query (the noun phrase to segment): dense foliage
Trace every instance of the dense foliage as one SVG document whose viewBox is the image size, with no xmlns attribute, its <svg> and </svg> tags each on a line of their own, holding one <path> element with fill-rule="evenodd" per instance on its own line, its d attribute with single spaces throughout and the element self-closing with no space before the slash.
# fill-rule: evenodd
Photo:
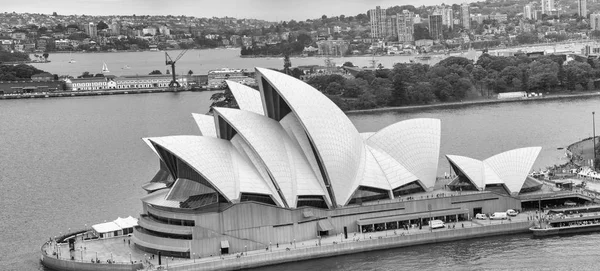
<svg viewBox="0 0 600 271">
<path fill-rule="evenodd" d="M 25 53 L 15 52 L 13 53 L 5 51 L 0 49 L 0 63 L 5 62 L 12 62 L 29 61 L 30 59 L 29 55 Z"/>
<path fill-rule="evenodd" d="M 0 65 L 0 81 L 17 81 L 30 80 L 32 75 L 41 73 L 45 72 L 32 66 L 23 64 L 17 65 Z"/>
</svg>

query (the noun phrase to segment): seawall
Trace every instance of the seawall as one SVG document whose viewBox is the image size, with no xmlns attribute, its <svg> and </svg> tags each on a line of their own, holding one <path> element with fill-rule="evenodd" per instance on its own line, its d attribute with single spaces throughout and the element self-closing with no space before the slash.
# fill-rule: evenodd
<svg viewBox="0 0 600 271">
<path fill-rule="evenodd" d="M 410 106 L 388 107 L 368 109 L 358 110 L 353 110 L 345 111 L 346 114 L 361 113 L 374 113 L 396 111 L 406 111 L 437 108 L 449 108 L 465 106 L 506 103 L 521 102 L 530 102 L 551 100 L 575 98 L 593 97 L 600 96 L 600 91 L 595 91 L 595 92 L 572 94 L 564 94 L 525 98 L 509 99 L 482 100 L 459 102 L 441 103 L 437 104 L 419 105 Z"/>
<path fill-rule="evenodd" d="M 119 264 L 97 263 L 74 261 L 53 258 L 52 255 L 47 255 L 43 254 L 41 260 L 43 265 L 48 268 L 55 270 L 66 271 L 130 271 L 134 271 L 138 270 L 143 269 L 142 263 L 130 264 Z"/>
<path fill-rule="evenodd" d="M 341 243 L 336 244 L 297 249 L 293 249 L 288 251 L 266 252 L 261 254 L 251 254 L 236 258 L 229 256 L 222 260 L 194 263 L 189 263 L 177 265 L 170 265 L 168 270 L 184 271 L 193 270 L 215 271 L 219 270 L 235 270 L 253 268 L 264 266 L 326 257 L 330 257 L 361 252 L 428 244 L 500 235 L 522 233 L 527 233 L 532 222 L 515 222 L 477 227 L 447 230 L 411 235 L 400 235 L 356 242 L 347 240 Z"/>
</svg>

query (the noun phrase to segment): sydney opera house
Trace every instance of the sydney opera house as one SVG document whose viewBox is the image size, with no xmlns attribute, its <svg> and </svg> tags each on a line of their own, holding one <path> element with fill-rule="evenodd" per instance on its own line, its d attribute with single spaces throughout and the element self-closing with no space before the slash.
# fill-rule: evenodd
<svg viewBox="0 0 600 271">
<path fill-rule="evenodd" d="M 143 138 L 159 159 L 160 168 L 153 179 L 142 187 L 149 193 L 142 198 L 143 211 L 131 239 L 138 248 L 148 252 L 179 257 L 205 256 L 259 249 L 272 245 L 314 239 L 318 236 L 395 229 L 411 224 L 425 224 L 432 218 L 447 221 L 467 220 L 477 214 L 521 208 L 518 195 L 526 184 L 527 176 L 539 152 L 539 148 L 527 148 L 507 152 L 482 161 L 460 156 L 447 156 L 457 175 L 447 186 L 450 190 L 469 191 L 449 197 L 435 196 L 441 136 L 441 122 L 436 119 L 415 119 L 398 122 L 373 133 L 360 133 L 343 112 L 323 94 L 300 80 L 272 70 L 256 68 L 256 77 L 260 91 L 234 82 L 227 82 L 240 109 L 214 108 L 213 116 L 192 114 L 201 134 Z"/>
</svg>

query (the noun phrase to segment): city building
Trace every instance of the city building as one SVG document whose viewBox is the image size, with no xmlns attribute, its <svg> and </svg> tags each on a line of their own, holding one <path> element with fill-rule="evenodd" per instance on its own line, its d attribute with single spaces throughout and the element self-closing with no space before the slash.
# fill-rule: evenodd
<svg viewBox="0 0 600 271">
<path fill-rule="evenodd" d="M 347 52 L 348 51 L 349 45 L 348 41 L 340 40 L 321 40 L 316 42 L 318 47 L 318 54 L 321 55 L 344 56 Z"/>
<path fill-rule="evenodd" d="M 95 23 L 91 22 L 89 23 L 84 25 L 84 32 L 91 38 L 93 38 L 97 37 L 97 26 Z"/>
<path fill-rule="evenodd" d="M 399 32 L 398 25 L 398 16 L 397 14 L 395 15 L 391 15 L 386 17 L 386 21 L 384 29 L 384 37 L 386 38 L 390 38 L 393 40 L 397 40 L 398 36 L 398 30 Z"/>
<path fill-rule="evenodd" d="M 577 0 L 578 6 L 577 12 L 578 12 L 579 17 L 582 17 L 587 18 L 587 0 Z"/>
<path fill-rule="evenodd" d="M 555 1 L 553 0 L 541 0 L 541 4 L 542 14 L 544 14 L 551 15 L 552 13 L 555 9 Z"/>
<path fill-rule="evenodd" d="M 121 29 L 120 23 L 114 22 L 109 25 L 110 33 L 113 35 L 120 35 Z"/>
<path fill-rule="evenodd" d="M 470 13 L 469 4 L 466 3 L 462 3 L 460 7 L 460 23 L 462 27 L 466 29 L 470 29 L 471 27 L 471 17 Z"/>
<path fill-rule="evenodd" d="M 154 27 L 147 27 L 142 29 L 142 35 L 148 35 L 148 34 L 152 36 L 155 36 L 157 33 L 157 29 Z"/>
<path fill-rule="evenodd" d="M 429 18 L 429 32 L 432 39 L 437 40 L 442 40 L 443 38 L 443 32 L 442 23 L 443 19 L 442 15 L 430 15 Z"/>
<path fill-rule="evenodd" d="M 397 22 L 398 26 L 398 41 L 403 43 L 406 42 L 414 42 L 414 17 L 415 19 L 414 13 L 407 10 L 403 10 L 402 14 L 398 14 Z"/>
<path fill-rule="evenodd" d="M 532 20 L 533 18 L 533 16 L 534 8 L 532 4 L 528 4 L 524 6 L 523 11 L 523 16 L 525 19 Z"/>
<path fill-rule="evenodd" d="M 436 8 L 433 14 L 436 15 L 442 15 L 442 25 L 444 25 L 450 28 L 454 27 L 453 26 L 453 22 L 454 18 L 453 14 L 454 14 L 451 6 L 445 6 L 437 7 Z"/>
<path fill-rule="evenodd" d="M 201 135 L 149 137 L 142 139 L 158 157 L 159 169 L 153 179 L 142 187 L 149 193 L 142 198 L 142 211 L 131 240 L 137 248 L 152 254 L 190 258 L 239 253 L 310 240 L 318 237 L 339 235 L 341 239 L 351 234 L 398 229 L 410 224 L 426 224 L 432 219 L 457 222 L 467 221 L 477 213 L 490 213 L 502 210 L 522 208 L 518 198 L 493 191 L 476 191 L 444 197 L 434 196 L 441 137 L 440 120 L 423 118 L 398 122 L 376 132 L 360 133 L 348 118 L 330 99 L 303 81 L 272 70 L 256 68 L 260 91 L 229 81 L 229 87 L 240 109 L 214 107 L 212 115 L 192 114 Z M 526 179 L 521 173 L 532 159 L 532 152 L 525 152 L 526 158 L 503 154 L 497 162 L 485 160 L 499 179 L 490 179 L 490 184 L 502 184 L 511 190 Z"/>
<path fill-rule="evenodd" d="M 207 78 L 207 85 L 208 89 L 222 89 L 226 88 L 226 80 L 239 83 L 244 85 L 253 86 L 257 86 L 256 80 L 249 75 L 251 75 L 247 70 L 243 69 L 237 69 L 223 68 L 221 69 L 208 71 Z"/>
<path fill-rule="evenodd" d="M 488 16 L 489 20 L 495 20 L 499 22 L 506 22 L 508 19 L 508 15 L 506 14 L 497 13 L 493 13 L 489 15 Z"/>
<path fill-rule="evenodd" d="M 600 31 L 600 13 L 593 13 L 591 14 L 590 15 L 590 25 L 592 30 L 595 31 Z"/>
<path fill-rule="evenodd" d="M 378 6 L 374 9 L 369 10 L 370 17 L 371 37 L 373 39 L 381 39 L 385 38 L 384 31 L 385 33 L 387 17 L 386 13 L 386 9 L 382 9 Z"/>
<path fill-rule="evenodd" d="M 66 89 L 70 91 L 92 91 L 118 89 L 142 89 L 163 88 L 167 88 L 172 79 L 172 75 L 143 75 L 121 76 L 117 77 L 109 75 L 105 77 L 70 78 L 65 79 Z M 176 79 L 182 87 L 187 87 L 187 78 L 184 77 Z"/>
<path fill-rule="evenodd" d="M 167 25 L 161 25 L 160 24 L 159 29 L 160 34 L 165 36 L 169 36 L 171 35 L 170 30 Z"/>
</svg>

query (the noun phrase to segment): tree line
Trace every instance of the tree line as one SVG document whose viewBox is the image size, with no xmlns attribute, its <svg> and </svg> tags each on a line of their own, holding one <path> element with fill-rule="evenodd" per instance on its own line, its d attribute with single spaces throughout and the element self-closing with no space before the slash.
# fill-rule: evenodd
<svg viewBox="0 0 600 271">
<path fill-rule="evenodd" d="M 491 98 L 494 94 L 517 91 L 551 93 L 566 91 L 586 91 L 594 88 L 593 79 L 600 77 L 600 60 L 579 59 L 566 62 L 566 56 L 543 56 L 536 58 L 531 58 L 524 55 L 505 57 L 484 54 L 475 62 L 463 57 L 449 57 L 432 66 L 418 63 L 398 63 L 391 69 L 379 69 L 372 71 L 361 71 L 353 78 L 336 74 L 312 77 L 306 82 L 325 94 L 343 110 L 366 109 L 386 107 L 462 101 L 466 99 Z"/>
</svg>

